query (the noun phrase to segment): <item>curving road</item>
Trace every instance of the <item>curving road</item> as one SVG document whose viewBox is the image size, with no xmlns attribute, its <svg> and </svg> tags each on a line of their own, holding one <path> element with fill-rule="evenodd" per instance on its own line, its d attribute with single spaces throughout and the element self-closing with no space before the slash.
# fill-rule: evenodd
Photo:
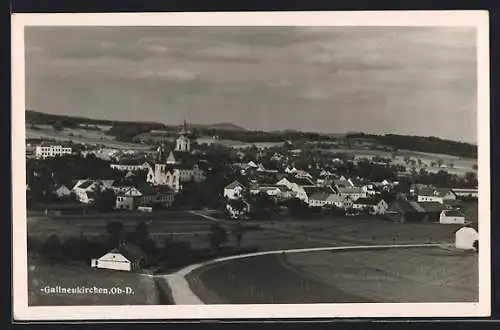
<svg viewBox="0 0 500 330">
<path fill-rule="evenodd" d="M 410 244 L 400 245 L 397 244 L 393 245 L 374 245 L 352 246 L 341 246 L 299 249 L 280 250 L 260 252 L 220 258 L 210 261 L 193 265 L 186 267 L 175 273 L 167 275 L 158 275 L 158 277 L 164 278 L 168 283 L 171 290 L 173 302 L 178 305 L 192 305 L 210 303 L 216 303 L 216 301 L 203 301 L 192 289 L 188 280 L 188 276 L 194 272 L 202 268 L 217 265 L 235 260 L 239 261 L 246 260 L 251 262 L 252 258 L 292 253 L 310 252 L 319 251 L 338 251 L 361 250 L 411 248 L 440 247 L 442 244 Z M 307 290 L 311 297 L 315 296 L 315 302 L 323 302 L 327 301 L 329 296 L 335 294 L 337 300 L 345 302 L 368 302 L 359 297 L 348 295 L 342 292 L 332 293 L 333 288 L 329 288 L 311 279 L 305 279 L 296 273 L 294 277 L 287 276 L 287 281 L 290 281 L 290 290 L 298 285 L 301 290 Z M 248 299 L 246 296 L 244 301 L 236 297 L 236 301 L 241 300 L 241 303 L 249 303 L 248 301 L 255 301 L 250 303 L 255 303 L 272 300 L 276 303 L 292 303 L 288 297 L 296 295 L 289 290 L 286 292 L 277 292 L 275 296 L 271 297 L 265 297 L 262 291 L 256 292 L 252 292 L 252 286 L 245 288 L 245 281 L 241 279 L 242 283 L 237 286 L 243 291 L 237 294 L 241 295 L 245 291 L 249 291 Z M 284 271 L 291 272 L 291 270 L 285 269 L 283 265 L 279 266 L 274 263 L 273 269 L 267 269 L 258 275 L 271 286 L 274 281 L 278 281 L 286 278 L 280 276 Z M 265 265 L 271 266 L 271 263 L 266 263 L 264 259 Z"/>
</svg>

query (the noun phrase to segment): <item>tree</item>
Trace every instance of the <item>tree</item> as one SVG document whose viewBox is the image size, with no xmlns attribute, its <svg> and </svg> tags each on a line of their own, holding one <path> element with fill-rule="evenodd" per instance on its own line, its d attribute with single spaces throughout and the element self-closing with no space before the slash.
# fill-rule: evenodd
<svg viewBox="0 0 500 330">
<path fill-rule="evenodd" d="M 217 224 L 213 224 L 210 228 L 209 237 L 212 250 L 216 250 L 215 251 L 219 250 L 221 246 L 225 244 L 228 240 L 228 235 L 226 230 L 221 226 Z"/>
<path fill-rule="evenodd" d="M 241 242 L 244 234 L 246 233 L 246 229 L 242 224 L 238 222 L 231 228 L 231 233 L 235 239 L 237 244 L 238 249 L 241 245 Z"/>
<path fill-rule="evenodd" d="M 100 212 L 107 212 L 111 211 L 115 208 L 116 204 L 116 195 L 114 191 L 110 189 L 106 189 L 101 192 L 97 191 L 96 196 L 94 200 L 94 205 L 96 209 Z"/>
<path fill-rule="evenodd" d="M 107 223 L 106 229 L 110 237 L 109 236 L 112 245 L 117 245 L 123 234 L 123 224 L 120 222 L 114 221 L 112 221 Z"/>
</svg>

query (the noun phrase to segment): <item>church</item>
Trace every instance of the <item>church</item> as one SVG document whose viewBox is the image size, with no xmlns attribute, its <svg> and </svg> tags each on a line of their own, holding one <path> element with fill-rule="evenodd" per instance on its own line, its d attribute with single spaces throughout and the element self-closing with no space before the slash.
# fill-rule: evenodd
<svg viewBox="0 0 500 330">
<path fill-rule="evenodd" d="M 164 144 L 158 147 L 156 160 L 153 166 L 150 167 L 147 175 L 147 182 L 157 186 L 160 185 L 166 185 L 172 188 L 175 192 L 179 192 L 182 188 L 182 184 L 189 181 L 199 182 L 204 180 L 205 178 L 203 171 L 199 168 L 197 164 L 190 165 L 183 161 L 183 158 L 191 152 L 191 142 L 189 137 L 189 133 L 186 122 L 184 120 L 184 124 L 175 142 L 175 148 L 167 153 L 168 147 Z"/>
</svg>

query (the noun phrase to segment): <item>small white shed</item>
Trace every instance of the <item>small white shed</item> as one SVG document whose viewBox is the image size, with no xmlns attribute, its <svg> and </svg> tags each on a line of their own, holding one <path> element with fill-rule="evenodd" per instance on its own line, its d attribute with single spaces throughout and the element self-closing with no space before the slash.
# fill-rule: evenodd
<svg viewBox="0 0 500 330">
<path fill-rule="evenodd" d="M 455 246 L 457 249 L 461 249 L 470 250 L 474 249 L 474 243 L 479 240 L 478 233 L 474 228 L 470 227 L 462 227 L 462 228 L 456 231 L 455 234 Z"/>
<path fill-rule="evenodd" d="M 101 257 L 99 258 L 91 258 L 91 267 L 96 268 L 116 270 L 127 271 L 133 271 L 139 269 L 142 265 L 142 264 L 146 259 L 144 252 L 136 246 L 129 243 L 122 242 L 119 247 L 113 249 Z"/>
</svg>

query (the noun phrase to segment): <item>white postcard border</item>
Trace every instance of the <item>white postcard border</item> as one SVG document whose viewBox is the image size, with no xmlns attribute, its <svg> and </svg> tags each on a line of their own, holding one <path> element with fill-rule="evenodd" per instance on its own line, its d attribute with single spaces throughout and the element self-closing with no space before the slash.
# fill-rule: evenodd
<svg viewBox="0 0 500 330">
<path fill-rule="evenodd" d="M 491 307 L 490 222 L 491 215 L 490 194 L 489 60 L 489 24 L 487 11 L 408 11 L 366 12 L 224 12 L 202 13 L 134 13 L 62 14 L 12 14 L 12 127 L 13 247 L 13 318 L 18 321 L 31 320 L 69 320 L 174 319 L 238 319 L 291 318 L 374 317 L 440 317 L 489 316 Z M 78 306 L 36 307 L 28 306 L 27 271 L 26 202 L 25 198 L 26 176 L 25 151 L 25 89 L 24 26 L 70 26 L 76 26 L 472 26 L 477 28 L 478 54 L 478 163 L 479 195 L 486 197 L 479 198 L 479 244 L 480 248 L 479 261 L 479 303 L 452 303 L 342 304 L 240 305 L 152 306 Z"/>
</svg>

